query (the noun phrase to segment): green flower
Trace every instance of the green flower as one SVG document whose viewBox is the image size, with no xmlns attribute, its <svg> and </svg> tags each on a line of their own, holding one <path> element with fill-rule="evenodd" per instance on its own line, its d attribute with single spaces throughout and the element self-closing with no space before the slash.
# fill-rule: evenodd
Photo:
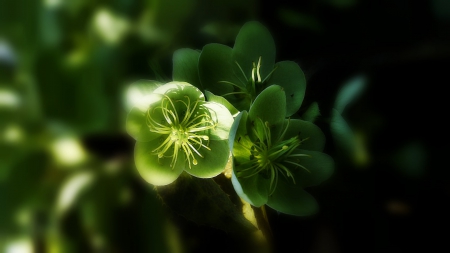
<svg viewBox="0 0 450 253">
<path fill-rule="evenodd" d="M 315 200 L 304 188 L 320 184 L 332 174 L 334 163 L 332 158 L 323 152 L 325 141 L 325 136 L 319 127 L 310 122 L 298 119 L 285 119 L 284 114 L 286 108 L 285 93 L 282 87 L 277 85 L 272 85 L 261 92 L 255 100 L 248 113 L 244 110 L 236 117 L 230 133 L 230 145 L 234 159 L 234 164 L 232 176 L 232 183 L 239 196 L 256 207 L 266 204 L 277 211 L 294 215 L 311 215 L 317 210 L 317 204 Z"/>
<path fill-rule="evenodd" d="M 251 104 L 262 90 L 273 84 L 283 87 L 285 94 L 285 112 L 287 117 L 292 115 L 297 112 L 304 98 L 306 86 L 306 82 L 304 74 L 298 64 L 292 61 L 282 61 L 275 64 L 275 46 L 274 41 L 270 33 L 263 25 L 256 21 L 252 21 L 244 24 L 237 36 L 233 48 L 221 44 L 211 43 L 204 46 L 198 58 L 198 67 L 199 81 L 201 88 L 217 96 L 221 96 L 230 102 L 238 111 L 249 110 Z M 183 68 L 188 69 L 187 65 L 195 65 L 196 57 L 190 57 L 192 64 L 176 64 L 178 68 Z M 195 52 L 187 52 L 186 50 L 185 54 L 190 56 L 195 56 Z M 176 72 L 181 72 L 177 68 Z"/>
<path fill-rule="evenodd" d="M 155 185 L 165 185 L 175 181 L 183 171 L 200 178 L 210 178 L 219 174 L 224 170 L 230 155 L 230 151 L 228 143 L 229 131 L 234 119 L 224 106 L 214 102 L 206 102 L 203 93 L 197 88 L 187 82 L 170 82 L 163 85 L 156 83 L 150 83 L 155 88 L 152 93 L 140 99 L 139 104 L 132 108 L 128 115 L 126 128 L 129 134 L 136 139 L 135 154 L 135 161 L 138 172 L 148 182 Z"/>
</svg>

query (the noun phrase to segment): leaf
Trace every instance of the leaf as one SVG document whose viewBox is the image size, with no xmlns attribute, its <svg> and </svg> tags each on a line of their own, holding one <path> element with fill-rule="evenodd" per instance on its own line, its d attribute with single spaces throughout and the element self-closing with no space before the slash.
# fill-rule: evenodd
<svg viewBox="0 0 450 253">
<path fill-rule="evenodd" d="M 66 213 L 69 209 L 75 205 L 77 200 L 82 193 L 91 184 L 94 179 L 94 174 L 89 171 L 81 171 L 83 172 L 76 173 L 68 178 L 63 184 L 58 196 L 56 203 L 56 214 L 60 216 Z"/>
<path fill-rule="evenodd" d="M 161 186 L 157 187 L 157 191 L 167 206 L 176 213 L 200 225 L 209 226 L 226 232 L 235 235 L 247 236 L 248 234 L 257 230 L 243 215 L 232 202 L 227 195 L 213 179 L 200 179 L 184 174 L 172 184 L 165 186 Z"/>
<path fill-rule="evenodd" d="M 5 234 L 13 235 L 20 230 L 20 225 L 30 225 L 29 223 L 25 224 L 18 224 L 16 217 L 17 213 L 22 210 L 31 209 L 34 201 L 40 201 L 39 194 L 43 187 L 43 182 L 46 172 L 48 164 L 48 156 L 43 150 L 29 151 L 13 164 L 12 164 L 9 172 L 6 178 L 0 182 L 0 234 Z"/>
<path fill-rule="evenodd" d="M 366 85 L 367 80 L 365 76 L 361 75 L 354 77 L 348 81 L 342 86 L 337 95 L 335 100 L 334 107 L 340 114 L 342 114 L 346 106 L 356 99 L 363 91 Z"/>
<path fill-rule="evenodd" d="M 174 81 L 181 81 L 189 83 L 195 86 L 201 90 L 203 90 L 200 80 L 198 70 L 198 65 L 200 53 L 199 51 L 187 48 L 183 48 L 175 51 L 173 55 L 173 70 L 172 77 Z"/>
</svg>

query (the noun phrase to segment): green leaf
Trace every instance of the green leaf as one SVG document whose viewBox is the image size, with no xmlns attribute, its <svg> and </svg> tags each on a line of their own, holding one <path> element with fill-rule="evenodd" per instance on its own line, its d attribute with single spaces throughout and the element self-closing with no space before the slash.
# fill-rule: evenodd
<svg viewBox="0 0 450 253">
<path fill-rule="evenodd" d="M 303 187 L 308 187 L 318 185 L 329 178 L 333 174 L 334 168 L 334 162 L 332 158 L 328 155 L 324 153 L 320 152 L 301 149 L 298 149 L 293 153 L 298 154 L 305 154 L 309 156 L 303 157 L 297 157 L 298 159 L 297 163 L 305 167 L 308 171 L 300 167 L 291 170 L 294 177 L 297 185 Z"/>
<path fill-rule="evenodd" d="M 43 184 L 45 176 L 48 173 L 47 168 L 49 164 L 48 155 L 42 150 L 33 151 L 26 152 L 16 161 L 12 164 L 9 172 L 6 178 L 0 182 L 0 235 L 14 235 L 16 232 L 23 231 L 24 226 L 30 226 L 29 221 L 25 224 L 20 224 L 17 220 L 17 214 L 21 211 L 30 211 L 33 207 L 34 203 L 43 199 L 38 195 L 44 186 Z"/>
<path fill-rule="evenodd" d="M 213 121 L 218 123 L 217 124 L 214 129 L 209 129 L 209 136 L 210 140 L 228 140 L 229 136 L 230 129 L 234 121 L 233 117 L 226 107 L 218 103 L 212 102 L 207 102 L 203 104 L 203 107 L 207 108 L 210 114 Z"/>
<path fill-rule="evenodd" d="M 233 92 L 234 86 L 229 83 L 232 83 L 239 87 L 245 87 L 245 83 L 241 83 L 234 73 L 232 69 L 233 64 L 231 58 L 232 49 L 230 47 L 220 44 L 212 43 L 204 46 L 200 54 L 198 67 L 199 69 L 199 74 L 202 85 L 203 88 L 215 94 L 221 95 Z"/>
<path fill-rule="evenodd" d="M 225 97 L 215 95 L 207 90 L 205 90 L 204 94 L 205 94 L 207 101 L 216 102 L 225 106 L 229 111 L 232 115 L 234 117 L 236 117 L 239 112 L 229 101 L 224 98 Z"/>
<path fill-rule="evenodd" d="M 253 64 L 257 64 L 261 57 L 261 66 L 260 70 L 261 78 L 264 79 L 273 69 L 275 61 L 276 50 L 274 41 L 272 36 L 267 28 L 257 21 L 249 21 L 242 26 L 236 38 L 232 53 L 232 62 L 239 62 L 240 68 L 237 65 L 233 65 L 234 72 L 240 77 L 242 74 L 241 68 L 247 76 L 246 81 L 250 79 L 250 75 L 252 72 Z"/>
<path fill-rule="evenodd" d="M 331 135 L 334 141 L 335 148 L 342 154 L 348 157 L 355 157 L 356 149 L 357 145 L 356 143 L 356 139 L 353 132 L 345 120 L 341 115 L 338 110 L 332 109 L 331 113 L 330 130 Z"/>
<path fill-rule="evenodd" d="M 156 185 L 164 185 L 169 184 L 176 180 L 185 168 L 185 160 L 186 160 L 184 152 L 182 150 L 178 151 L 178 158 L 175 163 L 173 167 L 169 167 L 172 161 L 172 157 L 166 157 L 158 158 L 157 154 L 152 151 L 162 144 L 158 141 L 142 142 L 137 141 L 135 146 L 134 157 L 137 170 L 144 180 L 151 184 Z"/>
<path fill-rule="evenodd" d="M 191 169 L 189 166 L 185 166 L 185 171 L 190 174 L 197 177 L 202 178 L 210 178 L 214 177 L 223 172 L 225 168 L 230 157 L 230 152 L 228 142 L 228 140 L 210 140 L 208 147 L 211 149 L 209 150 L 202 148 L 198 152 L 204 157 L 199 157 L 195 154 L 198 164 L 196 165 L 191 165 Z"/>
<path fill-rule="evenodd" d="M 299 148 L 309 150 L 322 151 L 324 148 L 326 140 L 325 136 L 321 129 L 316 125 L 310 122 L 297 119 L 286 119 L 283 127 L 287 125 L 287 128 L 283 138 L 285 140 L 298 135 L 300 140 L 304 140 Z"/>
<path fill-rule="evenodd" d="M 254 120 L 257 118 L 261 118 L 264 122 L 268 121 L 272 125 L 278 124 L 282 122 L 285 118 L 286 112 L 286 100 L 285 93 L 282 87 L 277 85 L 271 85 L 265 89 L 257 96 L 250 109 L 249 114 L 250 119 Z"/>
<path fill-rule="evenodd" d="M 310 104 L 310 105 L 304 113 L 302 114 L 301 118 L 306 121 L 313 122 L 321 115 L 319 107 L 317 102 L 314 102 Z"/>
<path fill-rule="evenodd" d="M 172 77 L 174 81 L 180 81 L 187 82 L 197 87 L 202 90 L 203 90 L 200 80 L 198 70 L 198 65 L 200 53 L 199 51 L 187 48 L 183 48 L 175 51 L 173 55 L 173 70 Z"/>
<path fill-rule="evenodd" d="M 284 89 L 286 97 L 286 116 L 290 116 L 296 113 L 300 107 L 303 101 L 305 95 L 306 85 L 306 81 L 305 76 L 298 64 L 292 61 L 284 61 L 278 62 L 275 66 L 275 70 L 267 82 L 270 84 L 274 84 L 279 85 Z"/>
<path fill-rule="evenodd" d="M 346 106 L 352 102 L 354 100 L 360 95 L 361 95 L 366 85 L 367 81 L 366 82 L 366 77 L 362 75 L 361 75 L 354 77 L 348 81 L 342 86 L 337 95 L 335 100 L 334 107 L 340 114 L 342 114 Z"/>
<path fill-rule="evenodd" d="M 72 207 L 77 205 L 77 201 L 80 197 L 92 183 L 95 175 L 90 171 L 81 171 L 83 172 L 78 172 L 71 175 L 64 181 L 61 187 L 56 203 L 56 214 L 60 217 L 69 211 Z"/>
<path fill-rule="evenodd" d="M 242 213 L 229 198 L 227 194 L 211 179 L 199 179 L 194 177 L 184 176 L 184 173 L 177 181 L 170 185 L 157 187 L 157 191 L 162 198 L 165 204 L 173 211 L 189 220 L 201 225 L 209 226 L 218 229 L 222 230 L 233 235 L 246 236 L 256 231 L 256 228 L 244 217 Z"/>
<path fill-rule="evenodd" d="M 232 183 L 235 190 L 238 195 L 243 199 L 255 207 L 259 207 L 267 203 L 268 199 L 269 191 L 269 186 L 270 182 L 266 179 L 257 175 L 247 178 L 238 178 L 235 173 L 237 169 L 235 165 L 232 172 Z M 238 169 L 244 169 L 242 166 Z"/>
<path fill-rule="evenodd" d="M 284 178 L 280 177 L 277 187 L 275 191 L 269 198 L 267 204 L 270 207 L 280 212 L 292 215 L 301 216 L 307 216 L 315 214 L 318 210 L 318 205 L 315 199 L 307 192 L 300 187 L 291 183 Z"/>
</svg>

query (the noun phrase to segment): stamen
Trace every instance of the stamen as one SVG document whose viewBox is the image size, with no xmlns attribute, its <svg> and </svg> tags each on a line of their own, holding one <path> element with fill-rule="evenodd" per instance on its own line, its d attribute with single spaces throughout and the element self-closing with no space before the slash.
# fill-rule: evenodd
<svg viewBox="0 0 450 253">
<path fill-rule="evenodd" d="M 218 81 L 218 83 L 222 83 L 229 84 L 233 86 L 242 90 L 243 90 L 243 87 L 240 86 L 234 83 L 227 81 Z"/>
<path fill-rule="evenodd" d="M 235 62 L 240 70 L 243 76 L 244 76 L 244 80 L 248 80 L 248 79 L 245 73 L 237 61 L 235 61 Z"/>
<path fill-rule="evenodd" d="M 261 83 L 260 69 L 261 65 L 261 57 L 260 55 L 258 62 L 256 71 L 257 73 L 257 82 L 260 83 Z"/>
<path fill-rule="evenodd" d="M 227 93 L 222 95 L 223 97 L 226 96 L 240 94 L 247 94 L 247 92 L 229 92 L 231 93 Z"/>
<path fill-rule="evenodd" d="M 278 67 L 279 66 L 275 66 L 275 67 L 265 78 L 262 82 L 263 83 L 265 83 L 268 78 L 270 78 L 270 77 L 273 73 Z"/>
<path fill-rule="evenodd" d="M 307 168 L 302 165 L 299 164 L 291 161 L 286 160 L 285 162 L 291 164 L 295 165 L 302 168 L 308 172 L 311 173 Z"/>
</svg>

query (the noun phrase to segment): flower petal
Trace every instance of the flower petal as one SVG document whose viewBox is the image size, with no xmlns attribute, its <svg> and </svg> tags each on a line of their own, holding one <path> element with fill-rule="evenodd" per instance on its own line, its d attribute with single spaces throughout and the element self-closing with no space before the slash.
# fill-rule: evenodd
<svg viewBox="0 0 450 253">
<path fill-rule="evenodd" d="M 318 210 L 318 205 L 315 199 L 308 193 L 299 186 L 295 185 L 283 178 L 280 178 L 275 191 L 268 199 L 267 205 L 272 208 L 280 212 L 292 215 L 301 216 L 306 216 L 315 214 Z"/>
<path fill-rule="evenodd" d="M 160 145 L 160 142 L 155 140 L 156 141 L 144 142 L 137 142 L 135 146 L 134 156 L 137 169 L 142 178 L 151 184 L 156 185 L 166 185 L 171 183 L 178 178 L 178 177 L 182 172 L 184 168 L 185 161 L 185 157 L 184 152 L 178 152 L 178 158 L 173 167 L 169 167 L 172 160 L 172 157 L 166 157 L 160 158 L 152 151 Z"/>
<path fill-rule="evenodd" d="M 197 154 L 194 154 L 197 160 L 198 164 L 196 165 L 191 165 L 190 169 L 186 161 L 185 171 L 190 174 L 196 177 L 203 178 L 209 178 L 214 177 L 221 173 L 225 168 L 227 164 L 230 157 L 230 152 L 228 144 L 228 140 L 210 140 L 208 147 L 212 150 L 207 150 L 204 148 L 198 149 L 199 153 L 202 154 L 203 158 L 198 156 Z M 198 145 L 194 145 L 195 148 Z"/>
<path fill-rule="evenodd" d="M 158 94 L 167 95 L 173 100 L 182 99 L 184 99 L 186 95 L 187 96 L 192 100 L 190 101 L 195 101 L 199 100 L 201 101 L 205 101 L 204 94 L 196 87 L 191 84 L 184 82 L 173 81 L 165 84 L 161 86 L 154 90 L 154 93 Z"/>
<path fill-rule="evenodd" d="M 307 157 L 297 157 L 300 159 L 297 163 L 305 167 L 309 172 L 304 169 L 299 167 L 291 170 L 295 180 L 296 184 L 300 187 L 308 187 L 318 185 L 329 178 L 332 174 L 334 170 L 334 162 L 332 158 L 328 155 L 324 153 L 315 151 L 305 150 L 301 150 L 299 149 L 294 152 L 296 154 L 303 154 L 310 155 Z"/>
<path fill-rule="evenodd" d="M 200 51 L 187 48 L 183 48 L 175 51 L 173 55 L 173 68 L 172 77 L 174 81 L 180 81 L 187 82 L 201 89 L 202 89 L 201 83 L 199 77 L 198 70 L 198 66 Z"/>
<path fill-rule="evenodd" d="M 209 136 L 210 140 L 223 140 L 228 139 L 229 135 L 230 129 L 234 121 L 234 118 L 226 107 L 218 103 L 212 102 L 206 102 L 203 107 L 207 108 L 210 114 L 213 121 L 218 123 L 215 128 L 209 130 Z"/>
<path fill-rule="evenodd" d="M 237 35 L 232 52 L 232 62 L 236 62 L 240 64 L 240 69 L 236 64 L 233 67 L 234 71 L 238 76 L 242 75 L 241 67 L 247 77 L 246 80 L 250 80 L 252 71 L 253 64 L 257 65 L 260 57 L 261 59 L 261 65 L 260 70 L 261 78 L 264 79 L 273 69 L 275 61 L 276 48 L 273 38 L 268 29 L 259 22 L 255 21 L 251 21 L 244 24 Z"/>
<path fill-rule="evenodd" d="M 284 61 L 278 62 L 275 66 L 275 70 L 267 82 L 267 83 L 280 85 L 284 89 L 286 97 L 286 116 L 290 116 L 296 113 L 300 107 L 303 101 L 305 95 L 306 85 L 306 81 L 305 76 L 303 72 L 297 63 L 292 61 Z"/>
<path fill-rule="evenodd" d="M 306 110 L 301 116 L 302 119 L 306 121 L 313 122 L 320 116 L 321 116 L 320 110 L 317 101 L 316 103 L 315 101 L 311 103 Z"/>
<path fill-rule="evenodd" d="M 301 140 L 305 139 L 304 140 L 299 148 L 308 150 L 321 151 L 324 149 L 326 138 L 322 130 L 318 126 L 311 122 L 298 119 L 287 119 L 284 123 L 283 128 L 288 124 L 286 131 L 282 139 L 285 140 L 298 135 Z M 279 125 L 275 127 L 280 127 Z"/>
<path fill-rule="evenodd" d="M 214 102 L 216 102 L 223 105 L 229 110 L 233 117 L 236 117 L 239 112 L 230 102 L 223 97 L 221 96 L 215 95 L 211 92 L 207 90 L 204 91 L 206 92 L 204 92 L 207 99 L 207 101 Z"/>
<path fill-rule="evenodd" d="M 236 65 L 232 62 L 231 57 L 232 49 L 229 47 L 221 44 L 211 43 L 204 46 L 200 54 L 198 67 L 200 79 L 204 89 L 218 95 L 222 95 L 228 93 L 233 92 L 235 88 L 229 83 L 232 83 L 239 87 L 245 87 L 246 81 L 245 79 L 239 80 L 237 76 L 234 74 L 232 65 Z"/>
<path fill-rule="evenodd" d="M 144 142 L 152 140 L 156 138 L 161 135 L 151 132 L 146 124 L 146 114 L 135 107 L 128 113 L 126 123 L 126 132 L 136 140 L 142 141 Z"/>
<path fill-rule="evenodd" d="M 232 177 L 232 184 L 237 194 L 243 199 L 255 207 L 259 207 L 267 203 L 268 199 L 269 189 L 268 191 L 270 182 L 266 179 L 257 175 L 252 177 L 246 178 L 238 178 L 235 173 L 235 168 L 233 168 Z"/>
<path fill-rule="evenodd" d="M 131 108 L 135 107 L 143 108 L 144 111 L 152 101 L 150 96 L 156 88 L 162 85 L 162 83 L 158 81 L 152 80 L 147 80 L 141 79 L 130 84 L 126 89 L 124 94 L 125 96 L 125 101 L 127 110 L 131 110 Z"/>
<path fill-rule="evenodd" d="M 260 118 L 264 121 L 262 122 L 268 121 L 272 125 L 278 124 L 283 122 L 285 118 L 286 106 L 286 100 L 285 93 L 282 87 L 277 85 L 271 85 L 265 89 L 257 96 L 250 109 L 249 114 L 249 119 L 254 120 Z"/>
<path fill-rule="evenodd" d="M 130 111 L 127 116 L 126 123 L 126 129 L 127 133 L 135 139 L 139 141 L 149 141 L 154 139 L 160 135 L 156 134 L 150 131 L 147 125 L 147 109 L 157 106 L 161 100 L 162 96 L 158 94 L 151 94 L 146 97 L 146 107 L 133 107 Z M 151 113 L 150 116 L 158 121 L 159 119 L 158 113 Z"/>
<path fill-rule="evenodd" d="M 245 134 L 247 130 L 246 127 L 245 127 L 248 114 L 247 111 L 241 111 L 235 118 L 229 133 L 229 144 L 230 150 L 232 150 L 234 152 L 233 148 L 236 135 L 238 139 L 241 135 Z M 241 126 L 241 121 L 243 122 L 243 126 Z"/>
</svg>

